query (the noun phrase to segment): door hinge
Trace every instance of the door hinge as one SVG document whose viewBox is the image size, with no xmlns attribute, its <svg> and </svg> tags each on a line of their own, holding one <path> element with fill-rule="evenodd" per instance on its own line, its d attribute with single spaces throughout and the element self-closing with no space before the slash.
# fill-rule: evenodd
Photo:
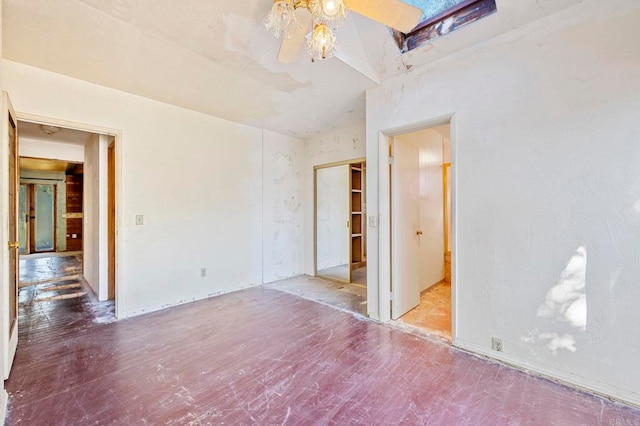
<svg viewBox="0 0 640 426">
<path fill-rule="evenodd" d="M 395 157 L 391 156 L 389 158 L 389 164 L 392 165 L 394 164 L 394 158 Z"/>
<path fill-rule="evenodd" d="M 389 294 L 389 298 L 392 302 L 394 299 L 394 294 L 395 293 L 391 292 Z"/>
</svg>

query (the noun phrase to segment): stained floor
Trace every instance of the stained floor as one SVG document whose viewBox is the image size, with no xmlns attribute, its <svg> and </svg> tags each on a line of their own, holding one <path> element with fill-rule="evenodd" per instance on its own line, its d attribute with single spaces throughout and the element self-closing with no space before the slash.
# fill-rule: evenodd
<svg viewBox="0 0 640 426">
<path fill-rule="evenodd" d="M 259 287 L 116 322 L 101 323 L 89 304 L 69 306 L 77 314 L 72 321 L 58 321 L 56 317 L 69 315 L 62 310 L 50 313 L 51 326 L 32 330 L 29 340 L 21 336 L 14 368 L 6 385 L 11 397 L 7 425 L 164 424 L 301 424 L 381 424 L 484 425 L 531 424 L 541 425 L 614 424 L 618 421 L 640 422 L 640 412 L 455 350 L 444 344 L 432 342 L 358 316 L 271 288 Z"/>
<path fill-rule="evenodd" d="M 72 253 L 63 253 L 20 255 L 19 266 L 19 281 L 21 287 L 48 282 L 50 283 L 58 280 L 79 278 L 82 273 L 82 252 L 74 252 Z"/>
<path fill-rule="evenodd" d="M 422 329 L 428 333 L 436 335 L 449 341 L 451 340 L 452 326 L 451 295 L 451 283 L 445 282 L 441 282 L 428 289 L 421 294 L 419 306 L 410 311 L 401 317 L 398 322 Z"/>
<path fill-rule="evenodd" d="M 20 345 L 40 340 L 55 339 L 86 328 L 95 323 L 107 323 L 115 320 L 114 302 L 98 302 L 92 291 L 82 277 L 82 252 L 27 255 L 20 257 L 20 285 L 18 298 L 19 308 L 19 337 Z"/>
</svg>

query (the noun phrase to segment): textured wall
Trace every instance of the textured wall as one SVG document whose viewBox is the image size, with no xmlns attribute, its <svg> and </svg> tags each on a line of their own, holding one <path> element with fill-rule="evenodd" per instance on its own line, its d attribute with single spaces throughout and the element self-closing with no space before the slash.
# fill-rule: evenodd
<svg viewBox="0 0 640 426">
<path fill-rule="evenodd" d="M 300 140 L 265 130 L 263 144 L 263 282 L 271 282 L 303 273 L 303 189 L 302 180 L 304 161 L 304 143 Z"/>
<path fill-rule="evenodd" d="M 378 215 L 379 149 L 379 133 L 455 115 L 452 127 L 453 160 L 456 204 L 454 260 L 456 303 L 457 344 L 473 351 L 485 353 L 640 405 L 638 360 L 640 356 L 640 341 L 636 338 L 640 315 L 640 245 L 640 144 L 638 138 L 640 134 L 640 51 L 635 40 L 640 39 L 640 4 L 634 0 L 615 0 L 606 3 L 592 0 L 392 80 L 367 93 L 367 156 L 369 171 L 370 214 Z M 377 300 L 378 230 L 369 234 L 370 303 L 385 305 Z M 503 338 L 504 353 L 491 351 L 491 337 Z"/>
</svg>

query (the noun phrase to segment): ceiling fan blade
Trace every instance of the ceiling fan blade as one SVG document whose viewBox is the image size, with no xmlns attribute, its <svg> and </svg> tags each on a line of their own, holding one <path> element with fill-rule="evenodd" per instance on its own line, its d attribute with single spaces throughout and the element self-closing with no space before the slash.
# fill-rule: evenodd
<svg viewBox="0 0 640 426">
<path fill-rule="evenodd" d="M 311 30 L 312 20 L 308 9 L 304 8 L 298 8 L 294 11 L 298 19 L 301 24 L 291 39 L 283 38 L 277 60 L 281 63 L 294 63 L 298 61 L 302 49 L 306 40 L 306 36 Z"/>
<path fill-rule="evenodd" d="M 344 0 L 346 7 L 351 10 L 357 13 L 400 31 L 404 33 L 408 33 L 416 27 L 422 18 L 423 13 L 421 9 L 415 7 L 407 4 L 399 0 Z"/>
</svg>

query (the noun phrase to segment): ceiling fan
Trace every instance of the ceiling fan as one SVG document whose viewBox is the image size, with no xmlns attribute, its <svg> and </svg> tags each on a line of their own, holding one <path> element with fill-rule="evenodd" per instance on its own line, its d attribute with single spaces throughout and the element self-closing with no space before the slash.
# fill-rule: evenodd
<svg viewBox="0 0 640 426">
<path fill-rule="evenodd" d="M 409 32 L 418 25 L 422 17 L 422 10 L 398 0 L 274 0 L 274 4 L 265 21 L 265 26 L 278 38 L 282 37 L 282 42 L 278 56 L 278 61 L 282 63 L 291 63 L 296 62 L 306 40 L 307 50 L 313 60 L 331 58 L 336 54 L 337 42 L 335 30 L 346 18 L 347 11 L 352 11 L 405 33 Z"/>
</svg>

